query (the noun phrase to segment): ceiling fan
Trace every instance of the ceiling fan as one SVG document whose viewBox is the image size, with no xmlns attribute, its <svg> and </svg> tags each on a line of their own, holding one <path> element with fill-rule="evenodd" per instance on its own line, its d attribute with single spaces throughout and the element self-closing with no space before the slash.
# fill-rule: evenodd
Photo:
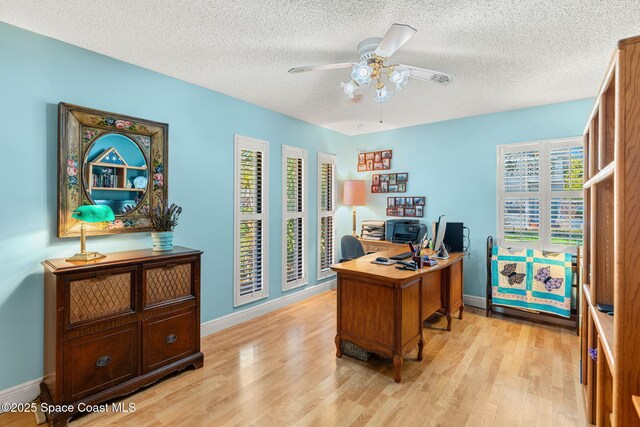
<svg viewBox="0 0 640 427">
<path fill-rule="evenodd" d="M 366 39 L 358 45 L 359 62 L 351 62 L 291 68 L 288 73 L 299 73 L 311 71 L 320 71 L 352 68 L 351 81 L 340 83 L 345 94 L 354 102 L 360 102 L 366 93 L 371 83 L 375 82 L 376 95 L 374 100 L 379 103 L 387 102 L 393 96 L 393 91 L 387 89 L 382 80 L 385 76 L 395 87 L 396 92 L 402 91 L 407 84 L 409 78 L 436 83 L 443 85 L 447 85 L 453 81 L 454 75 L 408 65 L 387 63 L 387 60 L 415 34 L 416 30 L 408 25 L 402 24 L 393 24 L 383 38 L 376 37 Z"/>
</svg>

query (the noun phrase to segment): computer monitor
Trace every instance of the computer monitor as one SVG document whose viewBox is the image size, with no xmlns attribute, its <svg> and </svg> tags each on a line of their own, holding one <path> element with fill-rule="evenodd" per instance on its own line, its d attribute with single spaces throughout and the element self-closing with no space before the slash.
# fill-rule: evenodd
<svg viewBox="0 0 640 427">
<path fill-rule="evenodd" d="M 445 247 L 444 242 L 444 238 L 446 230 L 446 220 L 445 215 L 441 215 L 438 220 L 437 224 L 434 222 L 435 228 L 434 239 L 434 243 L 433 250 L 437 253 L 431 258 L 440 259 L 448 259 L 449 255 Z"/>
</svg>

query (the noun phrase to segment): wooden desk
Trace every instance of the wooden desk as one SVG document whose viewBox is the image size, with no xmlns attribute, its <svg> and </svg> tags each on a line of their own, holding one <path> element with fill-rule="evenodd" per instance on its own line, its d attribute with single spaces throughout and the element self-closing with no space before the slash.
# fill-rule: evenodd
<svg viewBox="0 0 640 427">
<path fill-rule="evenodd" d="M 464 307 L 462 299 L 463 291 L 463 253 L 453 253 L 448 260 L 438 260 L 438 265 L 414 271 L 399 270 L 393 265 L 387 266 L 370 264 L 378 256 L 390 257 L 405 250 L 395 249 L 365 256 L 357 259 L 332 266 L 332 270 L 337 272 L 337 334 L 335 339 L 337 357 L 341 357 L 341 341 L 349 341 L 367 350 L 393 359 L 395 371 L 394 378 L 396 382 L 401 382 L 401 369 L 405 355 L 418 345 L 418 354 L 417 359 L 421 361 L 424 343 L 423 332 L 423 321 L 435 313 L 440 312 L 446 316 L 448 322 L 447 329 L 451 331 L 451 312 L 458 309 L 461 320 Z"/>
</svg>

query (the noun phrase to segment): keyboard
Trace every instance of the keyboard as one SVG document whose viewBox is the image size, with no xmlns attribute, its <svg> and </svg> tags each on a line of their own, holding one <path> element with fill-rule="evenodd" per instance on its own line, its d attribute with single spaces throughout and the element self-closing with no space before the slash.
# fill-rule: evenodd
<svg viewBox="0 0 640 427">
<path fill-rule="evenodd" d="M 406 252 L 396 255 L 390 257 L 390 259 L 395 260 L 404 260 L 409 258 L 413 256 L 413 253 L 411 252 Z"/>
</svg>

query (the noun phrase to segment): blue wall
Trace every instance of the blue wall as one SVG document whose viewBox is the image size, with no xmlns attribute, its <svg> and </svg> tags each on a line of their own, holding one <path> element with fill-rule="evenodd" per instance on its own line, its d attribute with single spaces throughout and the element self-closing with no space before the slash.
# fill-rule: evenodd
<svg viewBox="0 0 640 427">
<path fill-rule="evenodd" d="M 366 187 L 370 189 L 372 172 L 356 172 L 357 152 L 393 149 L 392 172 L 409 172 L 407 196 L 427 196 L 427 205 L 424 221 L 429 224 L 444 213 L 451 222 L 463 222 L 470 229 L 471 245 L 471 257 L 465 259 L 465 294 L 485 296 L 485 246 L 487 236 L 496 234 L 496 197 L 497 145 L 501 144 L 578 136 L 582 135 L 593 105 L 593 98 L 575 101 L 453 120 L 352 137 L 349 146 L 338 154 L 339 169 L 342 179 L 366 179 Z M 358 219 L 371 219 L 386 218 L 386 196 L 402 196 L 402 194 L 369 194 L 366 207 L 358 208 Z M 338 212 L 339 235 L 349 233 L 351 228 L 350 211 L 343 207 Z"/>
<path fill-rule="evenodd" d="M 0 144 L 2 156 L 0 171 L 0 320 L 0 390 L 42 376 L 43 332 L 43 274 L 40 262 L 48 258 L 70 255 L 77 252 L 78 239 L 60 239 L 56 237 L 57 104 L 62 101 L 103 110 L 169 123 L 169 192 L 170 200 L 184 206 L 184 211 L 175 236 L 176 244 L 204 250 L 202 276 L 202 320 L 206 321 L 233 312 L 233 259 L 232 255 L 233 205 L 233 137 L 235 133 L 270 141 L 270 253 L 280 254 L 281 207 L 281 144 L 309 149 L 309 275 L 311 285 L 315 284 L 316 270 L 316 151 L 332 152 L 333 146 L 345 146 L 349 140 L 345 136 L 206 89 L 0 23 Z M 105 252 L 151 247 L 150 234 L 139 233 L 134 235 L 91 237 L 88 246 Z M 271 256 L 269 274 L 270 299 L 282 296 L 280 256 Z"/>
</svg>

